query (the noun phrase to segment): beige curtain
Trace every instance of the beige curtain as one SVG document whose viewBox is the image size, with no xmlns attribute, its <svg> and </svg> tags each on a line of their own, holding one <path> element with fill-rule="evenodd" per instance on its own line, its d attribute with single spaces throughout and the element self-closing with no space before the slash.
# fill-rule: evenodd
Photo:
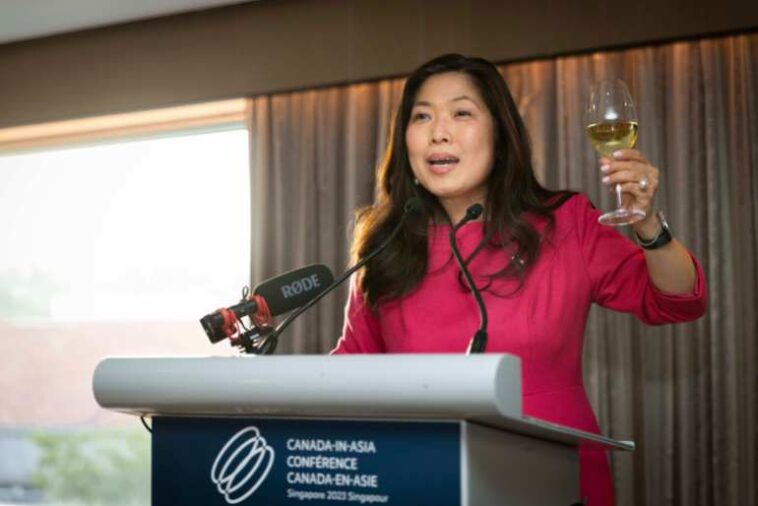
<svg viewBox="0 0 758 506">
<path fill-rule="evenodd" d="M 402 91 L 402 80 L 389 80 L 380 82 L 255 98 L 251 100 L 249 119 L 251 164 L 252 228 L 251 272 L 253 283 L 311 263 L 324 263 L 338 275 L 348 267 L 353 215 L 356 209 L 371 202 L 373 193 L 373 172 L 386 142 L 390 117 Z M 348 287 L 343 286 L 290 326 L 280 340 L 278 353 L 320 353 L 330 350 L 341 333 L 343 309 Z"/>
<path fill-rule="evenodd" d="M 640 449 L 633 455 L 615 455 L 613 460 L 619 504 L 757 504 L 758 472 L 756 468 L 758 389 L 757 347 L 758 323 L 758 148 L 758 36 L 754 35 L 682 43 L 508 66 L 503 69 L 532 131 L 538 170 L 550 187 L 568 187 L 587 192 L 597 204 L 609 210 L 612 196 L 601 190 L 595 157 L 583 135 L 582 107 L 589 82 L 604 76 L 618 76 L 629 82 L 639 107 L 640 148 L 663 172 L 657 206 L 665 211 L 678 237 L 698 255 L 708 276 L 710 300 L 708 316 L 692 324 L 653 328 L 642 325 L 629 316 L 594 309 L 589 320 L 585 352 L 585 380 L 603 429 L 614 437 L 635 439 Z"/>
<path fill-rule="evenodd" d="M 709 276 L 709 313 L 696 323 L 649 328 L 630 317 L 594 308 L 588 322 L 584 357 L 585 381 L 603 430 L 612 437 L 636 440 L 637 452 L 612 456 L 618 505 L 758 505 L 758 299 L 758 34 L 741 35 L 508 65 L 501 68 L 531 132 L 538 176 L 550 188 L 569 188 L 585 192 L 600 207 L 611 208 L 611 196 L 602 190 L 595 156 L 583 135 L 583 106 L 589 82 L 609 75 L 626 79 L 637 102 L 640 125 L 639 148 L 661 169 L 662 181 L 656 205 L 666 213 L 677 237 L 697 255 Z M 255 98 L 251 103 L 250 120 L 253 215 L 252 277 L 257 281 L 312 262 L 323 262 L 338 272 L 346 267 L 353 209 L 371 201 L 373 170 L 382 153 L 392 112 L 400 96 L 402 80 L 387 81 Z M 280 343 L 279 353 L 321 353 L 329 350 L 340 334 L 345 287 L 291 327 Z"/>
</svg>

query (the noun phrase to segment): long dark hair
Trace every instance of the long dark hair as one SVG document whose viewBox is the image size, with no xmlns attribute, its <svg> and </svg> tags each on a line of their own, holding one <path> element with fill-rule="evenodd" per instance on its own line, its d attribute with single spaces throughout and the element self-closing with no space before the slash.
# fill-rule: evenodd
<svg viewBox="0 0 758 506">
<path fill-rule="evenodd" d="M 420 186 L 415 185 L 404 136 L 419 89 L 429 77 L 446 72 L 461 72 L 471 77 L 494 120 L 494 164 L 487 182 L 487 199 L 485 203 L 485 230 L 484 239 L 477 250 L 485 246 L 509 248 L 508 259 L 514 251 L 517 262 L 506 261 L 502 270 L 491 274 L 492 277 L 509 276 L 523 277 L 537 256 L 541 235 L 526 218 L 528 213 L 546 218 L 550 229 L 553 221 L 553 211 L 570 197 L 572 193 L 550 191 L 539 184 L 533 171 L 529 139 L 524 124 L 506 84 L 494 65 L 485 59 L 448 54 L 436 58 L 420 66 L 407 79 L 383 160 L 377 170 L 374 204 L 358 211 L 352 250 L 353 260 L 364 257 L 385 238 L 398 223 L 405 204 L 412 196 L 420 197 L 426 213 L 418 213 L 408 219 L 401 232 L 384 251 L 369 262 L 359 274 L 358 284 L 368 305 L 375 309 L 380 301 L 397 298 L 413 290 L 427 272 L 427 232 L 430 218 L 449 222 L 449 218 L 435 196 Z"/>
</svg>

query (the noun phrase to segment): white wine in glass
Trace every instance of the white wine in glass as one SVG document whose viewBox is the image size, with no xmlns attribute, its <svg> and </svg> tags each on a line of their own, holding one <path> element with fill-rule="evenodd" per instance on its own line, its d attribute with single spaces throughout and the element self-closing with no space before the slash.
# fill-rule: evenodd
<svg viewBox="0 0 758 506">
<path fill-rule="evenodd" d="M 604 156 L 611 157 L 613 152 L 620 149 L 627 149 L 632 148 L 636 145 L 638 129 L 638 125 L 636 121 L 613 121 L 609 122 L 594 123 L 587 126 L 587 133 L 595 150 Z"/>
<path fill-rule="evenodd" d="M 591 87 L 586 114 L 587 134 L 591 141 L 594 149 L 603 156 L 610 157 L 616 150 L 633 148 L 636 144 L 638 133 L 638 125 L 636 111 L 631 95 L 623 81 L 617 79 L 597 82 Z M 621 185 L 617 184 L 615 190 L 617 205 L 616 209 L 602 215 L 599 219 L 599 223 L 615 226 L 626 225 L 645 219 L 645 212 L 638 209 L 628 209 L 623 206 Z"/>
</svg>

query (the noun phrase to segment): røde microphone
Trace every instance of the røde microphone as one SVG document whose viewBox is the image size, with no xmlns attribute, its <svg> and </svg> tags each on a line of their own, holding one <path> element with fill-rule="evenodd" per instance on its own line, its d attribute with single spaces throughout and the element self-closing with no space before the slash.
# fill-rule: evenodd
<svg viewBox="0 0 758 506">
<path fill-rule="evenodd" d="M 200 321 L 211 342 L 215 343 L 229 337 L 228 321 L 224 317 L 225 311 L 231 311 L 236 318 L 254 315 L 262 310 L 253 296 L 261 296 L 271 316 L 277 316 L 291 311 L 303 305 L 321 292 L 333 282 L 333 274 L 327 266 L 320 264 L 315 264 L 288 272 L 284 274 L 259 283 L 253 290 L 254 295 L 225 310 L 219 310 L 203 317 Z"/>
<path fill-rule="evenodd" d="M 486 307 L 480 293 L 473 280 L 469 271 L 458 250 L 455 238 L 456 232 L 466 223 L 479 217 L 483 213 L 483 208 L 481 204 L 474 204 L 466 210 L 464 217 L 450 230 L 449 239 L 452 251 L 456 261 L 476 301 L 480 314 L 480 326 L 469 343 L 467 354 L 484 352 L 487 344 L 487 327 L 488 323 Z"/>
<path fill-rule="evenodd" d="M 272 338 L 276 339 L 291 322 L 301 314 L 342 283 L 350 276 L 386 248 L 399 232 L 406 220 L 411 214 L 421 211 L 422 205 L 420 198 L 416 197 L 412 197 L 405 203 L 403 214 L 398 223 L 389 235 L 376 248 L 337 278 L 334 282 L 315 297 L 288 316 L 274 331 Z"/>
<path fill-rule="evenodd" d="M 273 316 L 284 314 L 305 304 L 324 291 L 333 281 L 333 275 L 330 269 L 322 264 L 315 264 L 297 269 L 258 284 L 252 291 L 253 295 L 259 295 L 264 298 Z"/>
</svg>

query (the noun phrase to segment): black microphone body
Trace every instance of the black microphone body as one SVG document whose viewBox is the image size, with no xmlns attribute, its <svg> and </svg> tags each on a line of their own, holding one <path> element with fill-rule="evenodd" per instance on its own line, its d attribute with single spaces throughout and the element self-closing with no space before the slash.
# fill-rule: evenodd
<svg viewBox="0 0 758 506">
<path fill-rule="evenodd" d="M 455 236 L 458 230 L 465 224 L 470 221 L 479 217 L 483 211 L 483 207 L 479 204 L 474 204 L 467 209 L 464 217 L 450 230 L 449 239 L 452 252 L 459 267 L 476 301 L 480 315 L 480 327 L 475 333 L 468 346 L 467 354 L 484 352 L 487 344 L 487 330 L 488 320 L 486 308 L 480 292 L 476 286 L 468 269 L 457 247 Z"/>
<path fill-rule="evenodd" d="M 307 303 L 331 285 L 334 278 L 330 269 L 322 264 L 315 264 L 297 269 L 260 283 L 254 287 L 252 293 L 263 297 L 267 304 L 273 316 L 283 314 L 298 308 Z"/>
<path fill-rule="evenodd" d="M 271 338 L 276 339 L 290 323 L 301 314 L 311 307 L 323 297 L 332 291 L 345 281 L 351 275 L 363 266 L 387 247 L 400 231 L 408 216 L 416 212 L 420 211 L 422 206 L 421 201 L 418 197 L 412 197 L 406 203 L 404 207 L 403 213 L 398 223 L 388 236 L 371 252 L 337 278 L 334 282 L 315 297 L 288 316 L 276 329 Z"/>
</svg>

